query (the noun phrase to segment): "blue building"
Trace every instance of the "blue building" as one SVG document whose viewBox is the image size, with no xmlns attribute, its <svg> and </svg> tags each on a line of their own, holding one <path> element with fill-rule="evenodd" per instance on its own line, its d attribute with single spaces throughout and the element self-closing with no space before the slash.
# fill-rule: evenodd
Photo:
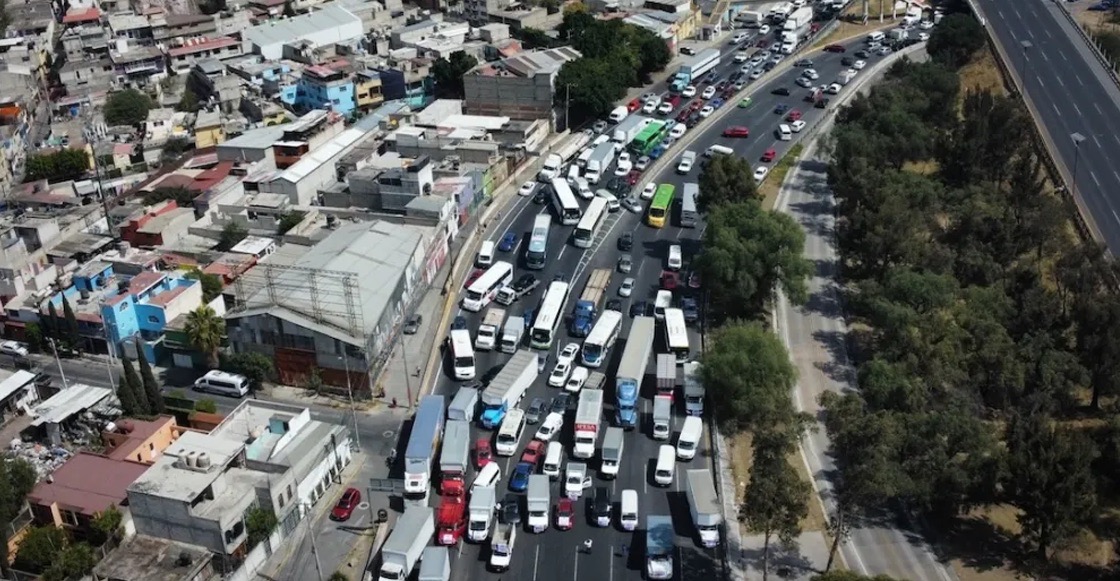
<svg viewBox="0 0 1120 581">
<path fill-rule="evenodd" d="M 354 81 L 349 73 L 332 69 L 322 65 L 314 65 L 306 68 L 300 78 L 296 92 L 294 106 L 297 111 L 304 111 L 314 109 L 327 109 L 343 115 L 349 115 L 356 107 Z"/>
</svg>

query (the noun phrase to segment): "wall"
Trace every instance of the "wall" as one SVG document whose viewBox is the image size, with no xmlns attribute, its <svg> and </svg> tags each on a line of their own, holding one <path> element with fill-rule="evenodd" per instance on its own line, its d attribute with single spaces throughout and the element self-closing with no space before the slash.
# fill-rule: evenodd
<svg viewBox="0 0 1120 581">
<path fill-rule="evenodd" d="M 308 475 L 297 487 L 297 497 L 301 504 L 313 504 L 336 483 L 332 477 L 332 469 L 335 475 L 351 462 L 350 437 L 340 439 L 332 453 L 326 454 L 318 464 L 310 471 Z M 336 465 L 336 458 L 339 463 L 341 465 Z"/>
<path fill-rule="evenodd" d="M 500 115 L 522 120 L 549 118 L 552 116 L 553 92 L 551 76 L 547 74 L 540 74 L 529 77 L 522 77 L 507 75 L 497 76 L 473 75 L 464 76 L 464 112 L 471 115 Z"/>
</svg>

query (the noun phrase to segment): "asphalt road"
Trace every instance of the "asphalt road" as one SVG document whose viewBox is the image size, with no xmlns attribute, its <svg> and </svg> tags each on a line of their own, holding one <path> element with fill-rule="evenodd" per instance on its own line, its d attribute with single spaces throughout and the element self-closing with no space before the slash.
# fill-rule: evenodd
<svg viewBox="0 0 1120 581">
<path fill-rule="evenodd" d="M 698 252 L 702 228 L 679 229 L 674 220 L 663 229 L 649 228 L 638 215 L 622 211 L 604 229 L 591 249 L 578 249 L 566 243 L 573 228 L 554 225 L 549 240 L 549 261 L 545 271 L 529 271 L 545 282 L 560 272 L 575 283 L 564 313 L 568 313 L 593 268 L 614 268 L 617 259 L 616 240 L 623 231 L 634 233 L 634 268 L 630 275 L 615 273 L 609 298 L 617 298 L 617 287 L 626 276 L 633 276 L 637 282 L 633 297 L 623 300 L 623 310 L 628 312 L 631 301 L 652 300 L 669 245 L 681 243 L 686 260 Z M 671 149 L 665 164 L 651 168 L 653 182 L 680 185 L 698 179 L 699 169 L 684 177 L 675 173 L 676 161 L 686 148 L 700 152 L 716 142 L 733 148 L 736 154 L 757 161 L 767 148 L 776 148 L 779 158 L 795 141 L 779 141 L 773 134 L 782 118 L 773 111 L 781 103 L 802 110 L 804 119 L 811 127 L 824 112 L 800 101 L 807 91 L 792 83 L 802 69 L 793 68 L 765 86 L 750 87 L 713 116 L 713 120 L 696 128 Z M 510 571 L 502 576 L 519 579 L 639 579 L 644 567 L 641 533 L 625 533 L 615 528 L 595 528 L 583 517 L 571 532 L 559 532 L 551 528 L 538 536 L 520 530 Z M 641 428 L 626 435 L 625 461 L 615 481 L 595 479 L 595 484 L 611 487 L 616 502 L 621 489 L 639 490 L 640 514 L 672 514 L 677 534 L 677 578 L 697 579 L 719 575 L 718 550 L 704 550 L 697 545 L 679 471 L 692 467 L 710 467 L 711 455 L 707 449 L 689 464 L 678 465 L 677 480 L 668 490 L 652 487 L 649 474 L 660 443 L 648 436 L 652 388 L 643 391 Z M 453 578 L 457 580 L 490 579 L 494 575 L 486 570 L 489 548 L 462 543 L 452 551 L 456 557 Z M 534 215 L 550 210 L 523 198 L 516 201 L 491 236 L 496 241 L 508 230 L 522 236 L 530 230 Z M 545 384 L 557 350 L 569 341 L 562 330 L 550 353 L 549 365 L 522 402 L 525 406 L 536 397 L 549 399 L 558 392 Z M 840 55 L 820 53 L 813 56 L 820 83 L 833 80 L 842 69 Z M 476 366 L 480 374 L 508 359 L 506 354 L 480 352 L 476 354 Z M 603 371 L 611 379 L 630 327 L 628 319 Z M 543 289 L 507 308 L 508 316 L 520 316 L 526 308 L 536 308 Z M 728 125 L 746 125 L 751 131 L 750 138 L 723 138 L 720 134 Z M 433 393 L 452 396 L 458 384 L 443 373 Z M 614 384 L 607 380 L 604 430 L 613 416 Z M 560 441 L 570 450 L 572 415 L 570 411 Z M 482 314 L 463 312 L 470 330 L 476 330 Z M 595 543 L 593 554 L 578 554 L 577 547 L 589 538 Z M 517 458 L 501 459 L 505 483 Z M 754 103 L 748 108 L 736 108 L 737 99 L 750 94 Z M 777 96 L 770 93 L 779 86 L 791 88 L 791 96 Z M 522 273 L 520 257 L 502 256 L 498 259 L 514 260 L 517 276 Z M 627 560 L 616 554 L 623 544 L 633 548 Z M 723 76 L 739 68 L 739 64 L 720 65 Z M 683 410 L 675 410 L 674 429 L 681 427 Z M 489 432 L 475 428 L 477 438 L 489 436 Z M 699 337 L 691 337 L 693 349 L 698 351 Z M 553 497 L 558 499 L 559 487 L 554 483 Z M 523 437 L 522 445 L 529 442 L 532 433 Z M 593 460 L 588 464 L 594 471 L 597 463 Z M 439 501 L 433 494 L 432 505 Z"/>
<path fill-rule="evenodd" d="M 1016 70 L 1023 81 L 1026 93 L 1035 106 L 1038 117 L 1056 148 L 1060 161 L 1074 177 L 1072 184 L 1112 254 L 1120 254 L 1120 168 L 1110 161 L 1107 152 L 1120 143 L 1120 92 L 1076 31 L 1058 11 L 1064 9 L 1052 1 L 992 0 L 977 0 L 990 28 L 1010 59 L 1008 65 Z M 1071 135 L 1080 133 L 1085 139 L 1076 147 Z"/>
</svg>

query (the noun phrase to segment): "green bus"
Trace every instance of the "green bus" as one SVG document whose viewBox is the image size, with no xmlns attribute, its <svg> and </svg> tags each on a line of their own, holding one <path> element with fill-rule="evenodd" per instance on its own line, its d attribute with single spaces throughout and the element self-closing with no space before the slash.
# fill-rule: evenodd
<svg viewBox="0 0 1120 581">
<path fill-rule="evenodd" d="M 647 155 L 667 137 L 671 129 L 670 124 L 664 121 L 655 120 L 648 124 L 631 143 L 631 150 L 639 156 Z"/>
<path fill-rule="evenodd" d="M 660 184 L 657 188 L 654 196 L 648 210 L 647 219 L 649 226 L 656 228 L 661 228 L 665 226 L 668 217 L 675 192 L 675 187 L 671 184 Z"/>
</svg>

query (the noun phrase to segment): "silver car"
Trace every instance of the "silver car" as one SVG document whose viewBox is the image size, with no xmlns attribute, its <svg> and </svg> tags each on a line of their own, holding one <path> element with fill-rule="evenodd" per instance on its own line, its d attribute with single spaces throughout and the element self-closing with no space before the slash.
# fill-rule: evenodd
<svg viewBox="0 0 1120 581">
<path fill-rule="evenodd" d="M 619 288 L 618 293 L 620 297 L 631 297 L 635 283 L 635 279 L 631 277 L 626 277 L 622 282 Z"/>
<path fill-rule="evenodd" d="M 621 273 L 629 274 L 632 270 L 632 258 L 630 254 L 624 254 L 619 257 L 617 265 L 618 269 Z"/>
</svg>

